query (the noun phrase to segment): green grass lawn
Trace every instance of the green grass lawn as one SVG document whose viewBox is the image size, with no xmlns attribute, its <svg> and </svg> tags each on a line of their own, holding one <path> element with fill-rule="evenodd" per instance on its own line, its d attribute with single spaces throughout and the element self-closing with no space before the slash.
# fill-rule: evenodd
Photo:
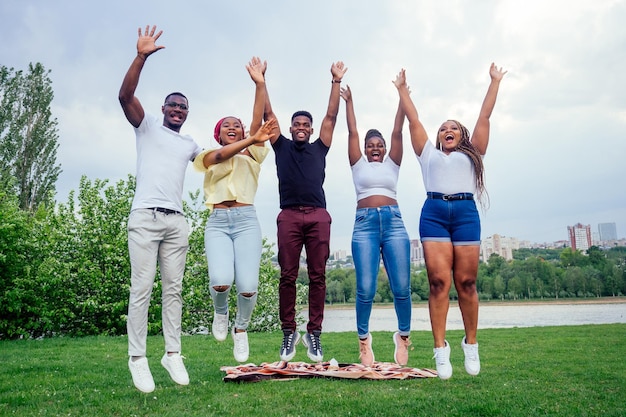
<svg viewBox="0 0 626 417">
<path fill-rule="evenodd" d="M 149 358 L 157 389 L 152 394 L 143 394 L 134 388 L 127 366 L 127 339 L 123 337 L 91 337 L 75 339 L 62 338 L 0 342 L 0 416 L 263 416 L 615 416 L 626 416 L 626 324 L 597 325 L 479 330 L 479 338 L 482 367 L 480 376 L 472 377 L 464 372 L 461 346 L 462 331 L 449 331 L 447 336 L 452 348 L 453 377 L 445 382 L 435 378 L 395 381 L 337 380 L 325 379 L 271 380 L 253 383 L 224 383 L 220 366 L 236 364 L 232 356 L 232 339 L 219 343 L 210 336 L 183 337 L 183 353 L 191 381 L 189 386 L 177 386 L 160 364 L 163 348 L 163 337 L 150 337 L 148 341 Z M 321 336 L 326 360 L 335 357 L 339 362 L 358 362 L 358 345 L 355 333 L 328 333 Z M 276 362 L 283 333 L 250 333 L 250 363 Z M 431 333 L 422 331 L 412 333 L 413 343 L 408 367 L 433 368 Z M 393 362 L 392 332 L 373 332 L 374 350 L 378 361 Z M 299 345 L 295 361 L 308 361 L 303 345 Z"/>
</svg>

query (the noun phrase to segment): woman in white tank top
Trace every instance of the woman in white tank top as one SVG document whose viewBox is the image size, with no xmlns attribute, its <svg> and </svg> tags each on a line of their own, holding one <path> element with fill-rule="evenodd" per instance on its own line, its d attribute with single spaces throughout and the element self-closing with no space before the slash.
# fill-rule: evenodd
<svg viewBox="0 0 626 417">
<path fill-rule="evenodd" d="M 394 299 L 394 304 L 398 322 L 398 330 L 392 335 L 395 347 L 394 358 L 399 365 L 406 365 L 408 361 L 408 348 L 410 344 L 411 301 L 410 286 L 410 243 L 397 202 L 396 193 L 399 169 L 403 154 L 402 141 L 402 129 L 405 115 L 399 106 L 396 113 L 389 154 L 386 159 L 387 150 L 384 138 L 378 130 L 370 129 L 365 136 L 363 155 L 357 129 L 351 90 L 349 86 L 341 90 L 341 96 L 346 102 L 346 112 L 349 135 L 348 152 L 357 198 L 357 207 L 352 238 L 352 254 L 355 266 L 357 287 L 356 304 L 357 331 L 359 339 L 361 364 L 371 366 L 375 359 L 372 347 L 372 337 L 369 331 L 369 321 L 373 303 L 376 294 L 381 254 Z"/>
<path fill-rule="evenodd" d="M 458 301 L 464 322 L 465 336 L 460 342 L 465 356 L 465 368 L 468 374 L 477 375 L 480 371 L 477 337 L 478 311 L 478 296 L 476 288 L 480 248 L 480 221 L 473 196 L 476 192 L 479 198 L 484 190 L 482 158 L 485 154 L 489 140 L 490 118 L 495 104 L 500 82 L 506 72 L 492 63 L 489 72 L 491 80 L 472 135 L 463 125 L 454 120 L 446 120 L 438 130 L 436 147 L 430 142 L 409 94 L 404 69 L 399 75 L 395 84 L 398 89 L 401 105 L 408 118 L 412 145 L 422 168 L 427 195 L 420 218 L 420 237 L 422 241 L 430 287 L 429 300 L 429 310 L 434 343 L 434 357 L 438 374 L 442 380 L 452 377 L 452 367 L 450 363 L 450 346 L 445 339 L 447 315 L 449 307 L 449 294 L 453 281 L 458 294 Z"/>
</svg>

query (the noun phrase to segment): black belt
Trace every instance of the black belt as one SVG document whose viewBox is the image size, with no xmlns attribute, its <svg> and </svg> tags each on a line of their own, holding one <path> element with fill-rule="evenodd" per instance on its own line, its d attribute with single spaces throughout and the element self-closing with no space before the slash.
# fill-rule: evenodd
<svg viewBox="0 0 626 417">
<path fill-rule="evenodd" d="M 180 212 L 175 210 L 159 207 L 151 207 L 153 208 L 149 208 L 149 210 L 157 211 L 163 213 L 167 215 L 174 214 L 183 214 Z"/>
<path fill-rule="evenodd" d="M 466 193 L 446 194 L 434 192 L 427 192 L 427 199 L 440 199 L 446 201 L 469 200 L 473 200 L 473 193 Z"/>
</svg>

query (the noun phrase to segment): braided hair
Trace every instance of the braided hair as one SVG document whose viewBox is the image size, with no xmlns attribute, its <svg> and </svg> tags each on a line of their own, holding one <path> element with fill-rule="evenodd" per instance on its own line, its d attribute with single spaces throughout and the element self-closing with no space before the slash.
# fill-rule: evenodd
<svg viewBox="0 0 626 417">
<path fill-rule="evenodd" d="M 475 174 L 475 181 L 477 192 L 477 197 L 483 209 L 487 208 L 489 200 L 485 186 L 484 175 L 484 167 L 481 155 L 471 142 L 470 139 L 469 130 L 461 123 L 455 120 L 447 120 L 456 124 L 461 132 L 461 139 L 455 150 L 468 156 L 473 163 Z M 438 131 L 436 143 L 436 148 L 439 150 L 443 150 Z M 482 198 L 485 197 L 486 201 Z"/>
</svg>

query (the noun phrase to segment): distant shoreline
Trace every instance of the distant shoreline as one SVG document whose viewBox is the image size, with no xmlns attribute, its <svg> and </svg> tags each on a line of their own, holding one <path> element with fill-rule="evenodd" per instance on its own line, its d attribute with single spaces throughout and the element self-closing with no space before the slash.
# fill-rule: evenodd
<svg viewBox="0 0 626 417">
<path fill-rule="evenodd" d="M 626 296 L 620 296 L 618 297 L 582 298 L 536 299 L 530 300 L 525 299 L 519 300 L 509 300 L 505 301 L 497 300 L 491 300 L 487 301 L 481 300 L 479 304 L 481 306 L 526 305 L 556 305 L 579 304 L 626 304 Z M 325 309 L 334 309 L 338 310 L 347 309 L 355 309 L 355 303 L 346 303 L 344 304 L 326 304 Z M 373 308 L 378 309 L 389 308 L 393 308 L 393 303 L 375 303 Z M 427 300 L 412 303 L 414 308 L 428 308 Z M 456 300 L 451 300 L 450 305 L 451 307 L 456 305 Z M 304 306 L 306 309 L 308 306 Z"/>
</svg>

